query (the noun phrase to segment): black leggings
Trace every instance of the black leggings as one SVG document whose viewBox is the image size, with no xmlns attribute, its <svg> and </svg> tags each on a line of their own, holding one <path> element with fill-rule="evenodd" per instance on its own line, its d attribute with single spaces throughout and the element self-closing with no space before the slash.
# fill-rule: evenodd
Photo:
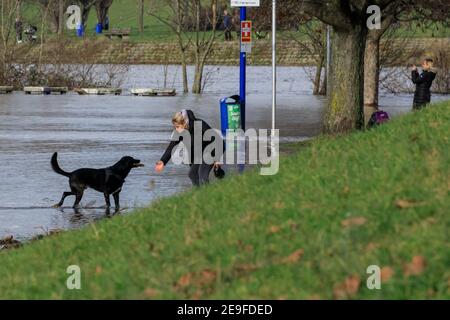
<svg viewBox="0 0 450 320">
<path fill-rule="evenodd" d="M 225 31 L 224 36 L 225 34 L 225 40 L 227 41 L 231 41 L 232 39 L 232 37 L 231 28 L 226 28 Z"/>
<path fill-rule="evenodd" d="M 194 164 L 190 167 L 189 176 L 189 177 L 193 185 L 196 186 L 204 185 L 209 183 L 209 176 L 211 171 L 213 167 L 213 165 L 205 164 Z"/>
</svg>

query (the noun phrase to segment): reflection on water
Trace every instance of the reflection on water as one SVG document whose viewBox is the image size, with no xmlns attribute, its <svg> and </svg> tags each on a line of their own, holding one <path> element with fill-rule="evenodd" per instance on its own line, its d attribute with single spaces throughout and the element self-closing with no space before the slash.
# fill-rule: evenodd
<svg viewBox="0 0 450 320">
<path fill-rule="evenodd" d="M 22 93 L 0 96 L 0 237 L 11 234 L 18 239 L 26 239 L 53 229 L 74 229 L 102 218 L 114 216 L 114 212 L 107 213 L 102 207 L 104 203 L 103 194 L 88 189 L 82 201 L 83 209 L 76 211 L 70 207 L 75 199 L 68 197 L 64 209 L 55 209 L 50 207 L 59 201 L 62 193 L 68 190 L 68 179 L 53 172 L 50 166 L 50 158 L 53 152 L 58 151 L 60 167 L 69 172 L 82 167 L 100 168 L 112 165 L 123 156 L 129 155 L 142 160 L 147 167 L 132 170 L 121 192 L 121 204 L 127 208 L 143 207 L 158 198 L 168 196 L 190 187 L 186 166 L 169 165 L 163 174 L 154 174 L 152 165 L 159 159 L 170 137 L 172 114 L 183 108 L 191 108 L 195 113 L 219 129 L 219 99 L 237 92 L 238 68 L 222 67 L 212 77 L 206 94 L 202 96 L 153 97 L 133 97 L 126 93 L 122 96 L 80 96 L 73 94 L 62 96 L 29 96 Z M 325 99 L 310 95 L 311 87 L 302 68 L 280 68 L 279 73 L 278 127 L 283 141 L 294 141 L 319 135 Z M 249 128 L 271 128 L 270 68 L 255 67 L 249 69 L 247 119 Z M 124 88 L 157 86 L 162 83 L 160 66 L 132 66 Z M 384 109 L 394 116 L 409 111 L 412 96 L 385 96 L 380 99 Z M 127 213 L 131 209 L 125 209 L 117 214 Z M 178 82 L 174 85 L 180 90 Z"/>
</svg>

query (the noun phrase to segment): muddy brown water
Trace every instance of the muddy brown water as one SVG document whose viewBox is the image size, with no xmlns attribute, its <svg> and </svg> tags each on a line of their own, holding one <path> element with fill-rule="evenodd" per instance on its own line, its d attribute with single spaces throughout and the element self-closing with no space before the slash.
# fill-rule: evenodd
<svg viewBox="0 0 450 320">
<path fill-rule="evenodd" d="M 203 96 L 181 95 L 174 97 L 134 97 L 126 90 L 132 87 L 159 87 L 163 85 L 162 66 L 131 66 L 123 86 L 125 90 L 123 96 L 79 96 L 75 94 L 42 96 L 31 96 L 18 92 L 8 95 L 0 95 L 0 236 L 13 235 L 15 239 L 24 240 L 57 229 L 72 229 L 81 227 L 105 216 L 103 195 L 92 190 L 86 191 L 82 204 L 85 208 L 76 213 L 71 207 L 74 198 L 67 198 L 64 209 L 51 208 L 68 188 L 68 179 L 53 172 L 50 166 L 50 158 L 53 152 L 59 152 L 59 163 L 63 169 L 70 171 L 83 167 L 99 168 L 111 165 L 123 156 L 129 155 L 142 160 L 147 167 L 133 170 L 126 180 L 121 196 L 122 207 L 130 208 L 122 212 L 127 214 L 134 208 L 146 206 L 156 199 L 169 196 L 191 187 L 187 175 L 188 167 L 169 165 L 163 174 L 154 174 L 153 165 L 162 154 L 170 138 L 171 128 L 170 120 L 173 113 L 183 108 L 191 108 L 200 117 L 219 129 L 219 99 L 236 93 L 239 75 L 236 67 L 209 67 L 209 79 Z M 325 99 L 311 95 L 312 88 L 303 68 L 292 68 L 284 67 L 279 69 L 278 123 L 282 142 L 296 141 L 313 137 L 319 134 Z M 247 119 L 249 128 L 271 128 L 270 67 L 250 67 L 248 77 Z M 409 111 L 412 97 L 408 95 L 383 95 L 380 100 L 384 110 L 395 116 Z M 176 87 L 180 92 L 179 71 L 176 67 L 170 67 L 168 85 Z M 447 98 L 435 96 L 434 101 Z"/>
</svg>

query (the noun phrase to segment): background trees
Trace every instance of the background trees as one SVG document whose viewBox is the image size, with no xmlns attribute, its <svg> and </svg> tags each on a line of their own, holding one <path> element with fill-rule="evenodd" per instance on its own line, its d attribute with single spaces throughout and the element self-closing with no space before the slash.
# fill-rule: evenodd
<svg viewBox="0 0 450 320">
<path fill-rule="evenodd" d="M 0 65 L 0 82 L 6 82 L 10 78 L 10 74 L 13 70 L 12 69 L 13 58 L 15 49 L 13 45 L 16 40 L 15 35 L 14 25 L 15 19 L 19 14 L 18 9 L 21 1 L 13 0 L 4 0 L 0 2 L 0 32 L 1 42 Z"/>
<path fill-rule="evenodd" d="M 171 0 L 168 5 L 170 9 L 168 12 L 164 12 L 155 0 L 147 13 L 154 17 L 169 27 L 177 37 L 178 46 L 181 57 L 183 85 L 184 93 L 189 92 L 187 72 L 187 52 L 191 47 L 194 53 L 195 69 L 194 79 L 192 87 L 192 93 L 199 94 L 203 89 L 204 69 L 207 58 L 210 53 L 217 38 L 217 27 L 219 12 L 217 0 L 210 0 L 206 1 L 196 0 Z"/>
<path fill-rule="evenodd" d="M 95 2 L 95 6 L 97 15 L 97 21 L 102 24 L 103 28 L 106 24 L 106 19 L 108 11 L 111 6 L 113 2 L 113 0 L 98 0 Z"/>
<path fill-rule="evenodd" d="M 351 0 L 346 1 L 336 0 L 302 0 L 303 9 L 308 15 L 313 16 L 333 27 L 332 55 L 330 75 L 329 100 L 324 123 L 324 131 L 330 133 L 346 132 L 355 129 L 362 129 L 364 125 L 364 82 L 366 81 L 367 102 L 376 103 L 378 94 L 379 60 L 379 42 L 382 34 L 396 19 L 398 15 L 407 13 L 417 17 L 421 20 L 448 20 L 450 2 L 443 0 Z M 369 5 L 377 5 L 381 10 L 383 23 L 381 30 L 369 32 L 366 24 L 369 16 L 367 9 Z M 365 66 L 367 68 L 365 81 L 364 72 Z"/>
</svg>

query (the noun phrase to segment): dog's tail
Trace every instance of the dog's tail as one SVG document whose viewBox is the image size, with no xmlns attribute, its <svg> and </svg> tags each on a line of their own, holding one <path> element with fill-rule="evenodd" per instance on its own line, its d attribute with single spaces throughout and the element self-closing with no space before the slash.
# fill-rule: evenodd
<svg viewBox="0 0 450 320">
<path fill-rule="evenodd" d="M 53 170 L 57 173 L 64 176 L 69 177 L 70 177 L 71 174 L 61 169 L 58 163 L 57 158 L 58 153 L 56 152 L 55 152 L 52 157 L 51 160 L 51 165 Z"/>
</svg>

